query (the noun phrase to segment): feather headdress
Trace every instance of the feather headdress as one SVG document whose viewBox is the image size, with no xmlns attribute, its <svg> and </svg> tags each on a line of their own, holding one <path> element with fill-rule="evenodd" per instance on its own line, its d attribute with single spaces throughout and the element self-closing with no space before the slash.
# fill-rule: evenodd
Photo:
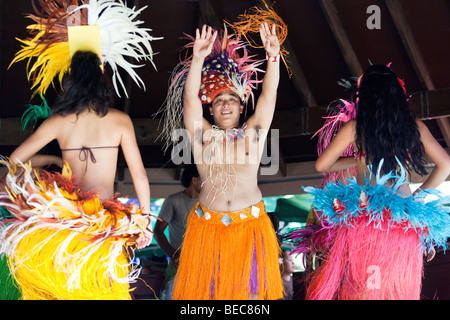
<svg viewBox="0 0 450 320">
<path fill-rule="evenodd" d="M 40 105 L 27 104 L 26 107 L 28 107 L 21 117 L 21 131 L 25 131 L 28 125 L 32 125 L 33 130 L 39 120 L 44 120 L 48 118 L 48 117 L 52 115 L 52 110 L 48 105 L 46 99 L 42 96 L 43 103 Z"/>
<path fill-rule="evenodd" d="M 33 6 L 35 13 L 28 16 L 36 23 L 27 27 L 30 37 L 24 40 L 18 39 L 23 45 L 11 64 L 28 59 L 28 79 L 33 81 L 32 89 L 36 89 L 33 94 L 39 93 L 43 96 L 57 75 L 60 82 L 70 65 L 71 55 L 69 33 L 69 28 L 79 26 L 98 26 L 101 45 L 100 57 L 104 65 L 109 65 L 113 71 L 112 80 L 116 92 L 120 97 L 120 86 L 127 96 L 126 87 L 119 72 L 119 67 L 125 70 L 140 88 L 146 89 L 144 83 L 134 70 L 144 65 L 129 62 L 127 58 L 132 58 L 139 62 L 150 61 L 155 68 L 153 61 L 153 52 L 150 42 L 161 38 L 155 38 L 148 33 L 151 29 L 139 27 L 143 22 L 136 19 L 146 6 L 138 10 L 134 7 L 129 9 L 122 0 L 115 1 L 111 0 L 81 0 L 82 4 L 78 5 L 79 1 L 65 0 L 36 0 L 42 9 L 38 9 L 34 1 Z M 37 59 L 30 68 L 30 63 L 33 58 Z"/>
<path fill-rule="evenodd" d="M 286 66 L 289 77 L 292 77 L 292 72 L 287 63 L 287 57 L 289 53 L 283 45 L 287 38 L 288 30 L 286 23 L 283 20 L 276 12 L 273 7 L 268 5 L 264 0 L 262 0 L 262 6 L 254 6 L 244 13 L 239 15 L 237 21 L 233 23 L 226 21 L 224 22 L 233 29 L 235 34 L 247 41 L 252 48 L 263 48 L 263 45 L 252 37 L 251 34 L 259 34 L 260 27 L 262 23 L 266 22 L 270 25 L 275 24 L 280 46 L 280 52 L 281 58 Z"/>
<path fill-rule="evenodd" d="M 228 35 L 226 26 L 219 36 L 217 36 L 211 54 L 205 59 L 202 70 L 201 85 L 199 95 L 202 104 L 210 104 L 216 95 L 222 91 L 227 90 L 232 90 L 239 96 L 243 103 L 247 103 L 250 98 L 253 100 L 253 91 L 262 80 L 258 80 L 257 76 L 258 72 L 264 72 L 257 67 L 264 62 L 261 60 L 256 60 L 250 55 L 246 44 L 234 35 Z M 182 99 L 185 81 L 192 61 L 192 54 L 176 66 L 172 74 L 167 97 L 162 107 L 157 114 L 162 114 L 162 120 L 164 123 L 161 136 L 165 142 L 164 150 L 166 150 L 172 142 L 172 134 L 175 129 L 183 128 L 183 110 Z M 195 38 L 189 35 L 185 35 L 192 41 L 183 48 L 186 49 L 193 47 Z"/>
<path fill-rule="evenodd" d="M 325 121 L 324 124 L 313 136 L 319 135 L 318 136 L 317 150 L 319 157 L 330 143 L 335 136 L 346 122 L 356 117 L 356 106 L 354 102 L 342 99 L 337 99 L 328 106 L 328 113 L 326 117 L 324 117 Z M 321 185 L 322 186 L 329 182 L 334 182 L 345 178 L 345 171 L 338 171 L 336 172 L 328 172 L 323 174 Z M 355 151 L 352 143 L 341 155 L 342 157 L 355 156 Z M 354 175 L 356 172 L 356 167 L 349 168 L 350 175 Z"/>
</svg>

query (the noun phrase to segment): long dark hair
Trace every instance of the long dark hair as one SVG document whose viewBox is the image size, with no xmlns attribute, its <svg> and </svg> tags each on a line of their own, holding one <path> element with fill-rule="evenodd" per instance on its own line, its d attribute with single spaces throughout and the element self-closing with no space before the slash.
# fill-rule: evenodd
<svg viewBox="0 0 450 320">
<path fill-rule="evenodd" d="M 366 70 L 360 80 L 358 91 L 356 135 L 356 146 L 358 151 L 365 154 L 367 162 L 373 165 L 372 170 L 376 171 L 381 160 L 384 159 L 382 171 L 386 173 L 392 171 L 398 171 L 398 166 L 395 156 L 400 161 L 406 170 L 416 172 L 421 175 L 426 174 L 424 155 L 424 148 L 420 140 L 420 135 L 415 120 L 415 116 L 409 106 L 405 92 L 396 75 L 389 67 L 381 65 L 373 65 Z"/>
<path fill-rule="evenodd" d="M 77 51 L 72 58 L 69 74 L 63 83 L 63 92 L 61 96 L 57 98 L 52 112 L 64 115 L 75 113 L 77 116 L 87 109 L 94 111 L 100 116 L 105 116 L 108 112 L 109 108 L 113 106 L 113 97 L 112 90 L 100 67 L 101 63 L 100 59 L 94 52 L 88 51 Z"/>
</svg>

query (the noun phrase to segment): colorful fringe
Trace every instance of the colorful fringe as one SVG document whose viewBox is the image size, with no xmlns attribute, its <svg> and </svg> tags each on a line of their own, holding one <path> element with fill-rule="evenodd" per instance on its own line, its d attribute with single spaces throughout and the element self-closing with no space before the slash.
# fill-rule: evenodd
<svg viewBox="0 0 450 320">
<path fill-rule="evenodd" d="M 329 111 L 326 117 L 324 117 L 325 121 L 324 124 L 313 136 L 318 135 L 317 152 L 319 156 L 320 156 L 330 143 L 335 136 L 346 122 L 356 117 L 356 104 L 350 101 L 342 99 L 337 99 L 328 106 Z M 346 177 L 356 175 L 357 171 L 355 166 L 345 170 L 333 172 L 328 172 L 321 174 L 323 175 L 321 183 L 319 187 L 321 187 L 330 182 L 335 182 L 339 180 L 345 180 Z M 341 155 L 341 157 L 355 156 L 354 144 L 350 144 L 346 150 Z"/>
<path fill-rule="evenodd" d="M 239 37 L 244 38 L 249 45 L 254 48 L 264 48 L 259 39 L 260 28 L 262 23 L 267 22 L 270 28 L 274 23 L 276 26 L 276 30 L 280 45 L 280 55 L 286 67 L 289 77 L 292 77 L 292 72 L 287 62 L 287 57 L 289 53 L 283 45 L 287 38 L 288 32 L 287 24 L 282 19 L 276 12 L 273 4 L 270 6 L 263 0 L 261 5 L 252 7 L 237 17 L 237 21 L 232 23 L 225 21 L 226 24 L 230 26 Z M 250 34 L 257 35 L 258 40 L 254 40 Z"/>
<path fill-rule="evenodd" d="M 281 299 L 283 295 L 283 286 L 278 261 L 280 250 L 272 223 L 266 213 L 263 201 L 251 207 L 240 211 L 223 213 L 211 211 L 198 203 L 192 210 L 189 217 L 173 293 L 173 299 L 186 300 L 205 300 L 209 299 L 222 300 L 243 300 L 255 297 L 259 299 Z"/>
<path fill-rule="evenodd" d="M 377 185 L 370 185 L 371 176 L 367 179 L 365 185 L 358 185 L 355 178 L 342 182 L 328 184 L 322 189 L 308 187 L 304 190 L 314 195 L 313 207 L 321 213 L 322 228 L 295 231 L 287 236 L 297 244 L 297 248 L 293 251 L 298 253 L 321 252 L 322 263 L 311 276 L 307 291 L 307 299 L 315 300 L 336 299 L 420 299 L 421 281 L 423 270 L 423 254 L 433 246 L 447 249 L 447 241 L 450 236 L 450 208 L 440 205 L 449 199 L 441 195 L 435 190 L 424 190 L 415 197 L 402 197 L 398 190 L 401 184 L 405 183 L 404 169 L 399 177 L 390 173 L 380 177 L 381 163 L 376 178 Z M 424 197 L 428 194 L 438 195 L 438 199 L 430 201 Z M 390 179 L 395 179 L 391 187 L 385 185 Z"/>
<path fill-rule="evenodd" d="M 11 274 L 10 273 L 9 268 L 7 263 L 7 259 L 5 255 L 1 254 L 0 257 L 0 300 L 18 300 L 21 298 L 21 294 Z"/>
<path fill-rule="evenodd" d="M 32 89 L 35 89 L 33 96 L 37 93 L 44 95 L 56 77 L 61 82 L 70 65 L 71 59 L 68 31 L 68 27 L 73 26 L 98 25 L 100 29 L 101 43 L 101 57 L 103 64 L 111 66 L 112 74 L 112 83 L 119 97 L 121 89 L 128 98 L 125 84 L 120 73 L 119 68 L 123 69 L 139 87 L 145 89 L 145 83 L 134 70 L 142 66 L 141 61 L 149 61 L 156 70 L 153 60 L 154 53 L 151 46 L 151 41 L 162 39 L 151 36 L 148 32 L 152 29 L 140 27 L 143 22 L 136 19 L 147 6 L 140 9 L 127 7 L 126 3 L 121 0 L 85 0 L 81 1 L 65 0 L 37 0 L 39 8 L 32 2 L 35 13 L 27 16 L 35 22 L 27 27 L 29 35 L 26 39 L 16 39 L 22 43 L 22 49 L 17 53 L 10 65 L 27 59 L 28 79 L 33 82 Z M 133 58 L 135 62 L 130 62 L 129 58 Z M 32 65 L 32 59 L 37 59 Z"/>
<path fill-rule="evenodd" d="M 15 165 L 5 161 L 1 161 L 10 169 L 0 192 L 0 205 L 8 209 L 14 218 L 2 220 L 0 238 L 1 243 L 0 254 L 6 254 L 11 273 L 21 292 L 23 299 L 130 299 L 129 283 L 134 282 L 139 274 L 139 269 L 131 264 L 132 244 L 139 235 L 147 226 L 148 220 L 136 206 L 123 204 L 116 199 L 101 201 L 96 193 L 84 192 L 79 189 L 67 163 L 65 164 L 62 174 L 34 170 L 28 165 Z"/>
</svg>

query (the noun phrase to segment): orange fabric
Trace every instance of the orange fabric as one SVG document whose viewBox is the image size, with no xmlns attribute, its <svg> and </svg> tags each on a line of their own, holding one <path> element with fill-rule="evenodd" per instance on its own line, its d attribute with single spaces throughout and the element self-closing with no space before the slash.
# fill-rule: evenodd
<svg viewBox="0 0 450 320">
<path fill-rule="evenodd" d="M 195 211 L 200 204 L 195 205 L 191 212 L 189 217 L 173 291 L 173 299 L 188 300 L 201 300 L 214 299 L 218 300 L 249 299 L 252 294 L 256 294 L 259 299 L 281 299 L 283 295 L 283 286 L 278 261 L 280 254 L 280 249 L 273 226 L 264 208 L 264 203 L 260 202 L 254 206 L 260 209 L 258 218 L 251 215 L 251 207 L 240 211 L 223 213 L 212 211 L 202 206 L 204 214 L 200 219 Z M 250 291 L 250 282 L 252 261 L 256 261 L 257 269 L 257 288 L 255 293 Z M 232 220 L 227 227 L 221 220 L 226 213 Z M 246 215 L 246 219 L 241 219 L 242 212 Z"/>
</svg>

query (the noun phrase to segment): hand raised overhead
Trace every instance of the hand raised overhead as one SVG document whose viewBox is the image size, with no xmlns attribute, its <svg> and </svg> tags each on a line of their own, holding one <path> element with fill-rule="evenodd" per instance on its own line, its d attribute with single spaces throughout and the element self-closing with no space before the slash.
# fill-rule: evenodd
<svg viewBox="0 0 450 320">
<path fill-rule="evenodd" d="M 261 24 L 260 31 L 260 35 L 262 43 L 266 52 L 268 56 L 273 57 L 279 55 L 280 51 L 280 45 L 279 40 L 276 33 L 276 26 L 277 25 L 273 24 L 271 30 L 270 29 L 267 23 L 268 22 L 265 22 Z"/>
<path fill-rule="evenodd" d="M 209 26 L 203 25 L 202 30 L 196 29 L 196 38 L 194 43 L 193 52 L 194 57 L 202 58 L 203 59 L 207 57 L 211 53 L 214 42 L 217 36 L 217 31 L 212 31 L 213 29 Z"/>
</svg>

